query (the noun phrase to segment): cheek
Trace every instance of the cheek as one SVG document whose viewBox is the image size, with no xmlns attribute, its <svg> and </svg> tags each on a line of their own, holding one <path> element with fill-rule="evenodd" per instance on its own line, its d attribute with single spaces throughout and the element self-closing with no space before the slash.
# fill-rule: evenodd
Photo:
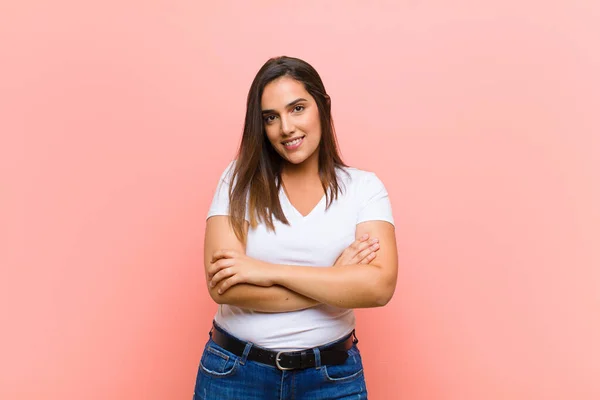
<svg viewBox="0 0 600 400">
<path fill-rule="evenodd" d="M 314 113 L 307 122 L 307 126 L 310 130 L 315 136 L 320 136 L 321 130 L 319 117 L 318 113 Z"/>
<path fill-rule="evenodd" d="M 320 120 L 319 122 L 317 118 L 317 121 L 311 121 L 311 125 L 306 127 L 309 129 L 307 129 L 310 134 L 311 141 L 316 142 L 320 142 L 321 136 L 321 131 Z"/>
<path fill-rule="evenodd" d="M 274 146 L 277 144 L 277 139 L 276 135 L 271 132 L 273 130 L 266 127 L 265 130 L 268 141 Z"/>
</svg>

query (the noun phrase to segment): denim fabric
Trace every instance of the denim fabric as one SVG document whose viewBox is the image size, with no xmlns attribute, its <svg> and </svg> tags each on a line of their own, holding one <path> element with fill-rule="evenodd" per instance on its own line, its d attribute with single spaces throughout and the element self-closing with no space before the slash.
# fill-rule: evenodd
<svg viewBox="0 0 600 400">
<path fill-rule="evenodd" d="M 245 359 L 252 345 L 247 344 L 244 355 L 239 357 L 222 348 L 209 338 L 201 358 L 196 381 L 193 400 L 322 400 L 339 399 L 366 400 L 367 395 L 361 356 L 356 343 L 348 351 L 349 357 L 343 365 L 323 366 L 299 370 L 282 371 L 272 366 Z M 319 359 L 317 350 L 314 355 Z"/>
</svg>

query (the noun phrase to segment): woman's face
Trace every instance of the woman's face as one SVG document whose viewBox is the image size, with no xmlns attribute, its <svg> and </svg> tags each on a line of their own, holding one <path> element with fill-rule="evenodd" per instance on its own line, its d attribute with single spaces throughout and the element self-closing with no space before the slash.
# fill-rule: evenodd
<svg viewBox="0 0 600 400">
<path fill-rule="evenodd" d="M 288 76 L 283 76 L 267 84 L 264 89 L 261 102 L 263 121 L 267 137 L 275 150 L 285 160 L 293 164 L 300 164 L 308 160 L 318 160 L 318 150 L 321 138 L 321 129 L 317 105 L 313 97 L 307 92 L 302 83 Z"/>
</svg>

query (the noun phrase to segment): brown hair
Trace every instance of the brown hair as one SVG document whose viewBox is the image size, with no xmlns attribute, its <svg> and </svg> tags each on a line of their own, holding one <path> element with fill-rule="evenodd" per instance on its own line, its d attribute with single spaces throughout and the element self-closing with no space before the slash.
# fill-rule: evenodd
<svg viewBox="0 0 600 400">
<path fill-rule="evenodd" d="M 319 174 L 326 197 L 326 206 L 329 207 L 332 201 L 337 198 L 341 188 L 336 175 L 336 168 L 345 166 L 339 153 L 331 112 L 331 100 L 326 92 L 322 81 L 316 70 L 305 61 L 295 58 L 283 56 L 269 59 L 258 72 L 253 81 L 248 94 L 244 130 L 233 173 L 229 192 L 231 223 L 236 236 L 245 244 L 244 222 L 247 205 L 249 209 L 251 227 L 256 227 L 260 221 L 265 223 L 268 229 L 274 231 L 273 216 L 285 224 L 289 224 L 280 205 L 279 196 L 283 160 L 270 143 L 266 135 L 261 106 L 262 95 L 266 85 L 279 77 L 288 76 L 302 83 L 309 94 L 315 99 L 318 110 L 321 128 L 321 140 L 319 148 Z"/>
</svg>

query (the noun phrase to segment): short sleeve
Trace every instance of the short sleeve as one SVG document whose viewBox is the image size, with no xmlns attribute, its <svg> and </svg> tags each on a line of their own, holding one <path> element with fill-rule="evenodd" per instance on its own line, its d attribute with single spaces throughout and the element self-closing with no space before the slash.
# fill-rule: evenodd
<svg viewBox="0 0 600 400">
<path fill-rule="evenodd" d="M 394 222 L 391 205 L 387 190 L 381 180 L 377 177 L 375 173 L 369 172 L 366 175 L 359 188 L 359 194 L 362 200 L 358 212 L 357 224 L 362 222 L 379 220 L 388 222 L 394 225 Z"/>
<path fill-rule="evenodd" d="M 230 203 L 229 194 L 229 190 L 231 183 L 236 161 L 234 160 L 229 164 L 220 177 L 214 196 L 207 215 L 207 219 L 213 216 L 221 215 L 230 216 L 229 207 Z M 247 208 L 246 213 L 246 220 L 249 220 L 249 213 Z"/>
</svg>

